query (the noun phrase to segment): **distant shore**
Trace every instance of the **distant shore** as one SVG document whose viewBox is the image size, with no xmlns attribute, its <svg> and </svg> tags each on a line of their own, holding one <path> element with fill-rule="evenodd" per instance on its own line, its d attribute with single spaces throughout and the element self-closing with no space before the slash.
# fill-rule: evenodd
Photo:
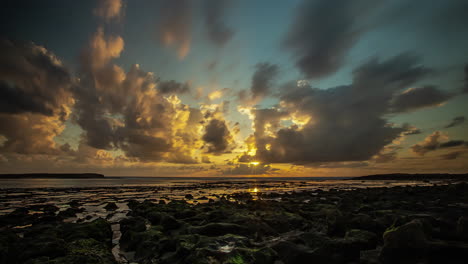
<svg viewBox="0 0 468 264">
<path fill-rule="evenodd" d="M 350 178 L 350 180 L 412 180 L 416 181 L 433 180 L 468 180 L 468 173 L 464 174 L 450 174 L 446 173 L 430 174 L 413 174 L 395 173 L 393 174 L 382 174 L 362 176 Z"/>
<path fill-rule="evenodd" d="M 25 174 L 0 174 L 0 179 L 9 179 L 30 178 L 43 178 L 64 179 L 79 179 L 100 178 L 104 178 L 104 175 L 95 173 L 29 173 Z"/>
</svg>

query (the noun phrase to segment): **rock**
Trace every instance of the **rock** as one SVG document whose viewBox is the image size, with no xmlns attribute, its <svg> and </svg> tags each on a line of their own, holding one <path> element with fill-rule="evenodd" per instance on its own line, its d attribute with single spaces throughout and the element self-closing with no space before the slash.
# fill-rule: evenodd
<svg viewBox="0 0 468 264">
<path fill-rule="evenodd" d="M 181 222 L 180 222 L 173 217 L 169 215 L 163 215 L 163 216 L 160 223 L 162 227 L 166 230 L 173 230 L 178 228 L 182 225 Z"/>
<path fill-rule="evenodd" d="M 386 231 L 383 235 L 384 242 L 384 246 L 390 248 L 402 248 L 406 247 L 411 248 L 423 248 L 428 246 L 428 241 L 425 233 L 424 232 L 424 227 L 423 223 L 419 220 L 415 220 L 396 228 L 392 228 Z"/>
<path fill-rule="evenodd" d="M 106 209 L 108 211 L 113 211 L 117 209 L 118 209 L 118 207 L 115 202 L 110 202 L 103 208 Z"/>
<path fill-rule="evenodd" d="M 273 263 L 276 258 L 277 258 L 277 254 L 273 249 L 266 247 L 253 251 L 252 256 L 254 259 L 253 264 L 264 264 Z"/>
<path fill-rule="evenodd" d="M 165 214 L 159 211 L 154 210 L 150 212 L 146 215 L 147 220 L 148 219 L 152 225 L 159 225 L 164 215 Z"/>
<path fill-rule="evenodd" d="M 80 239 L 87 239 L 92 238 L 99 242 L 109 245 L 112 245 L 111 241 L 112 239 L 112 231 L 111 226 L 105 219 L 99 218 L 91 222 L 83 223 L 79 224 L 65 223 L 60 227 L 61 236 L 67 241 L 72 241 Z"/>
<path fill-rule="evenodd" d="M 306 264 L 312 263 L 316 263 L 317 257 L 314 253 L 314 251 L 302 245 L 295 244 L 287 241 L 281 241 L 272 246 L 272 249 L 276 251 L 281 259 L 285 264 L 295 264 L 308 263 Z"/>
<path fill-rule="evenodd" d="M 76 214 L 84 211 L 84 208 L 70 207 L 72 208 L 67 208 L 66 210 L 62 211 L 59 212 L 58 216 L 61 217 L 65 218 L 76 217 Z"/>
<path fill-rule="evenodd" d="M 140 244 L 144 242 L 147 238 L 147 237 L 144 232 L 137 232 L 130 230 L 122 234 L 122 236 L 120 240 L 120 246 L 122 250 L 127 251 L 135 251 Z"/>
<path fill-rule="evenodd" d="M 321 233 L 313 232 L 307 232 L 300 235 L 299 237 L 308 247 L 314 251 L 314 263 L 347 263 L 360 260 L 360 250 L 370 246 L 365 242 L 370 242 L 364 239 L 370 239 L 371 234 L 367 234 L 367 231 L 357 230 L 349 233 L 348 238 L 337 238 L 333 239 L 328 237 Z M 362 235 L 361 231 L 366 233 Z"/>
<path fill-rule="evenodd" d="M 60 209 L 57 206 L 49 204 L 45 205 L 44 205 L 42 209 L 44 212 L 49 213 L 54 213 Z"/>
<path fill-rule="evenodd" d="M 323 210 L 322 210 L 326 216 L 327 228 L 327 234 L 333 236 L 344 236 L 345 233 L 347 229 L 348 223 L 347 225 L 348 220 L 339 209 L 325 209 Z"/>
<path fill-rule="evenodd" d="M 376 233 L 381 233 L 385 231 L 385 226 L 382 225 L 372 217 L 368 215 L 363 213 L 358 213 L 360 214 L 353 215 L 350 220 L 346 223 L 347 228 L 356 229 L 358 229 L 370 231 Z"/>
<path fill-rule="evenodd" d="M 120 226 L 120 230 L 122 233 L 122 234 L 128 231 L 141 232 L 146 230 L 146 222 L 144 218 L 140 217 L 130 217 L 128 218 L 123 219 L 119 222 Z"/>
<path fill-rule="evenodd" d="M 202 226 L 196 227 L 192 227 L 191 230 L 192 233 L 196 233 L 201 235 L 210 236 L 222 236 L 228 234 L 244 235 L 248 234 L 248 230 L 244 227 L 236 224 L 226 223 L 209 223 L 209 224 Z"/>
<path fill-rule="evenodd" d="M 463 216 L 459 218 L 457 222 L 457 233 L 459 237 L 465 241 L 468 241 L 468 216 Z"/>
<path fill-rule="evenodd" d="M 77 200 L 73 200 L 68 203 L 70 207 L 78 207 L 82 204 Z"/>
<path fill-rule="evenodd" d="M 127 251 L 139 251 L 139 258 L 146 256 L 150 256 L 152 255 L 149 251 L 147 255 L 143 252 L 143 248 L 148 248 L 151 246 L 149 242 L 156 240 L 163 234 L 154 227 L 150 227 L 147 231 L 146 223 L 145 219 L 141 217 L 129 217 L 131 218 L 124 219 L 120 221 L 120 231 L 122 232 L 122 236 L 120 240 L 120 246 L 122 250 Z"/>
<path fill-rule="evenodd" d="M 20 253 L 19 259 L 24 261 L 30 259 L 41 257 L 46 257 L 51 259 L 60 257 L 65 256 L 68 252 L 65 241 L 62 239 L 54 237 L 48 237 L 47 240 L 41 240 L 34 238 L 29 238 L 22 242 L 22 245 L 19 246 L 21 254 Z"/>
<path fill-rule="evenodd" d="M 159 244 L 158 245 L 157 241 L 147 240 L 148 241 L 144 241 L 136 247 L 135 258 L 135 260 L 141 263 L 145 260 L 153 258 L 157 253 L 158 248 Z"/>
<path fill-rule="evenodd" d="M 379 258 L 382 263 L 417 263 L 426 256 L 429 250 L 430 244 L 424 230 L 423 223 L 419 220 L 414 220 L 396 228 L 391 228 L 385 232 L 383 236 L 384 242 L 384 246 L 381 251 Z"/>
<path fill-rule="evenodd" d="M 14 260 L 16 256 L 18 256 L 17 248 L 15 246 L 18 240 L 18 237 L 12 232 L 8 230 L 5 230 L 0 232 L 0 263 L 14 263 Z"/>
<path fill-rule="evenodd" d="M 22 225 L 26 225 L 30 223 L 36 218 L 29 214 L 29 210 L 25 208 L 17 208 L 12 212 L 6 215 L 0 216 L 0 227 L 8 225 L 17 226 Z"/>
<path fill-rule="evenodd" d="M 180 219 L 185 219 L 193 217 L 197 215 L 197 212 L 194 210 L 189 209 L 185 209 L 183 210 L 177 211 L 174 215 L 175 218 Z"/>
<path fill-rule="evenodd" d="M 345 240 L 350 241 L 350 242 L 355 244 L 360 250 L 368 250 L 375 249 L 377 245 L 378 241 L 378 238 L 376 234 L 372 232 L 363 230 L 356 229 L 352 229 L 352 230 L 347 231 L 345 236 Z"/>
<path fill-rule="evenodd" d="M 72 242 L 68 245 L 69 251 L 67 255 L 51 259 L 52 258 L 46 256 L 33 259 L 25 263 L 28 264 L 78 264 L 82 263 L 91 264 L 115 264 L 114 258 L 109 248 L 104 246 L 100 243 L 92 239 L 83 239 Z"/>
</svg>

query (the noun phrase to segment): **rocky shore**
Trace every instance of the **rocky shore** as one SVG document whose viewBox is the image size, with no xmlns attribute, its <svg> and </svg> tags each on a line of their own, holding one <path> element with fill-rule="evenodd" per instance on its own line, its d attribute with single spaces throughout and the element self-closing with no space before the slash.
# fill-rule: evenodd
<svg viewBox="0 0 468 264">
<path fill-rule="evenodd" d="M 65 211 L 51 204 L 37 205 L 17 209 L 0 217 L 0 263 L 54 264 L 65 263 L 95 264 L 114 263 L 276 263 L 452 263 L 467 263 L 468 255 L 468 183 L 458 183 L 448 185 L 385 187 L 350 190 L 321 190 L 281 193 L 235 193 L 215 199 L 209 199 L 204 203 L 193 203 L 193 199 L 201 201 L 204 197 L 187 189 L 184 199 L 149 201 L 126 200 L 128 208 L 124 216 L 117 221 L 110 221 L 110 217 L 94 219 L 90 217 L 73 223 L 66 220 L 86 210 L 79 201 L 72 201 Z M 103 207 L 111 214 L 118 206 L 110 202 Z"/>
</svg>

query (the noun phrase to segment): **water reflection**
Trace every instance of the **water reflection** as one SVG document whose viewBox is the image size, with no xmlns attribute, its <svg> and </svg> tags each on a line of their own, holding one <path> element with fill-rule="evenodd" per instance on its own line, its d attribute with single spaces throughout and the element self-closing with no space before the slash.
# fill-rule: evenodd
<svg viewBox="0 0 468 264">
<path fill-rule="evenodd" d="M 259 192 L 258 188 L 256 187 L 252 189 L 249 189 L 249 192 L 256 194 Z"/>
</svg>

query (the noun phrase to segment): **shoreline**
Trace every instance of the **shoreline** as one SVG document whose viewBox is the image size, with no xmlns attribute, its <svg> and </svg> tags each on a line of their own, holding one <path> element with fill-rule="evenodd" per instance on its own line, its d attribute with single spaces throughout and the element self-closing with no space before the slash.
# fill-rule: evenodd
<svg viewBox="0 0 468 264">
<path fill-rule="evenodd" d="M 468 244 L 468 183 L 442 185 L 381 187 L 346 190 L 334 189 L 279 193 L 275 192 L 265 193 L 238 192 L 227 195 L 219 195 L 217 199 L 208 199 L 203 203 L 193 203 L 209 193 L 199 193 L 199 189 L 180 187 L 183 197 L 170 199 L 135 199 L 130 196 L 117 203 L 95 197 L 92 191 L 88 193 L 98 206 L 106 211 L 107 215 L 96 218 L 85 216 L 90 207 L 84 206 L 84 198 L 70 201 L 65 208 L 60 208 L 45 201 L 21 208 L 0 217 L 1 241 L 10 241 L 8 245 L 0 246 L 0 258 L 11 261 L 38 263 L 72 263 L 77 259 L 84 259 L 90 263 L 150 263 L 263 263 L 309 263 L 390 263 L 426 261 L 434 263 L 449 254 L 454 261 L 463 261 Z M 15 259 L 15 249 L 25 250 L 21 260 Z M 153 192 L 161 190 L 136 188 L 135 196 L 140 192 Z M 62 245 L 53 246 L 43 241 L 61 241 Z M 68 219 L 78 219 L 75 223 Z"/>
</svg>

